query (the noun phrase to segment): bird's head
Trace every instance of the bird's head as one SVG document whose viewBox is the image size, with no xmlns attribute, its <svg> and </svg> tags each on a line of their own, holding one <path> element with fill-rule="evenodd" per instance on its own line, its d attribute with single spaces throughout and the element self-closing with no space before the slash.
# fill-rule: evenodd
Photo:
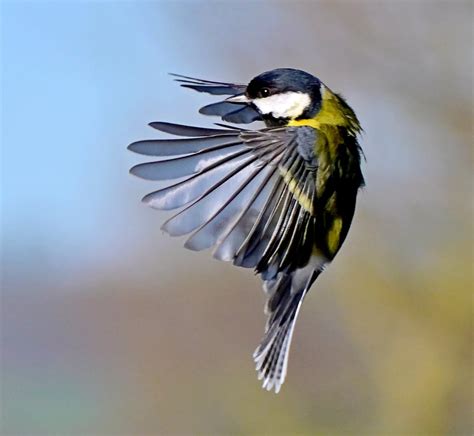
<svg viewBox="0 0 474 436">
<path fill-rule="evenodd" d="M 312 118 L 317 114 L 321 106 L 321 83 L 315 76 L 300 70 L 285 68 L 281 68 L 262 73 L 251 80 L 246 89 L 245 93 L 230 97 L 227 101 L 235 103 L 246 103 L 252 105 L 269 125 L 283 125 L 291 120 Z"/>
</svg>

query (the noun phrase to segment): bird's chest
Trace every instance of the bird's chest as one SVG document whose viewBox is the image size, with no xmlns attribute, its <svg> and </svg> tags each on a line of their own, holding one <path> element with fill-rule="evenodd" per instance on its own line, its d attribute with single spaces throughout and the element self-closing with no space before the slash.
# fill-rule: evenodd
<svg viewBox="0 0 474 436">
<path fill-rule="evenodd" d="M 322 126 L 320 133 L 317 137 L 314 146 L 314 152 L 317 157 L 316 188 L 316 198 L 322 198 L 327 190 L 334 191 L 336 187 L 334 183 L 344 177 L 344 172 L 350 170 L 343 162 L 343 156 L 347 154 L 347 146 L 344 138 L 339 129 L 333 126 Z"/>
<path fill-rule="evenodd" d="M 314 145 L 318 163 L 316 175 L 314 204 L 318 214 L 316 230 L 316 247 L 324 253 L 328 258 L 332 258 L 340 247 L 346 235 L 351 222 L 354 210 L 356 196 L 362 179 L 356 141 L 354 137 L 336 128 L 323 128 Z"/>
</svg>

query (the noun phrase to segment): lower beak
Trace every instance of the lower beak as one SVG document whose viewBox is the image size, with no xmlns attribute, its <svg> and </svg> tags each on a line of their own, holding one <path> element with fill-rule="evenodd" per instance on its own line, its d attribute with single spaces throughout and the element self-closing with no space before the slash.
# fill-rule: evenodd
<svg viewBox="0 0 474 436">
<path fill-rule="evenodd" d="M 249 103 L 252 101 L 244 94 L 237 94 L 239 95 L 232 96 L 228 98 L 225 100 L 226 102 L 235 103 Z"/>
</svg>

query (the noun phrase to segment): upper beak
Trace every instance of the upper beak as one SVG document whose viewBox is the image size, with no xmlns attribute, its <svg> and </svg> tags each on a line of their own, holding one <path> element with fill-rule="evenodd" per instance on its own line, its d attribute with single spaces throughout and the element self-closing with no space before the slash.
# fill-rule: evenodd
<svg viewBox="0 0 474 436">
<path fill-rule="evenodd" d="M 225 100 L 226 102 L 235 103 L 250 103 L 251 101 L 244 93 L 242 94 L 240 94 L 233 96 L 230 97 Z"/>
</svg>

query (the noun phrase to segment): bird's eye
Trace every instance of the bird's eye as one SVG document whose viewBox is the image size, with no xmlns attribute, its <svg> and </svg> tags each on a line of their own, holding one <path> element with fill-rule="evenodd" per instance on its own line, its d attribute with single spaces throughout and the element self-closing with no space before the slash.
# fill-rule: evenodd
<svg viewBox="0 0 474 436">
<path fill-rule="evenodd" d="M 262 88 L 260 92 L 262 97 L 266 97 L 270 95 L 270 91 L 269 88 Z"/>
</svg>

